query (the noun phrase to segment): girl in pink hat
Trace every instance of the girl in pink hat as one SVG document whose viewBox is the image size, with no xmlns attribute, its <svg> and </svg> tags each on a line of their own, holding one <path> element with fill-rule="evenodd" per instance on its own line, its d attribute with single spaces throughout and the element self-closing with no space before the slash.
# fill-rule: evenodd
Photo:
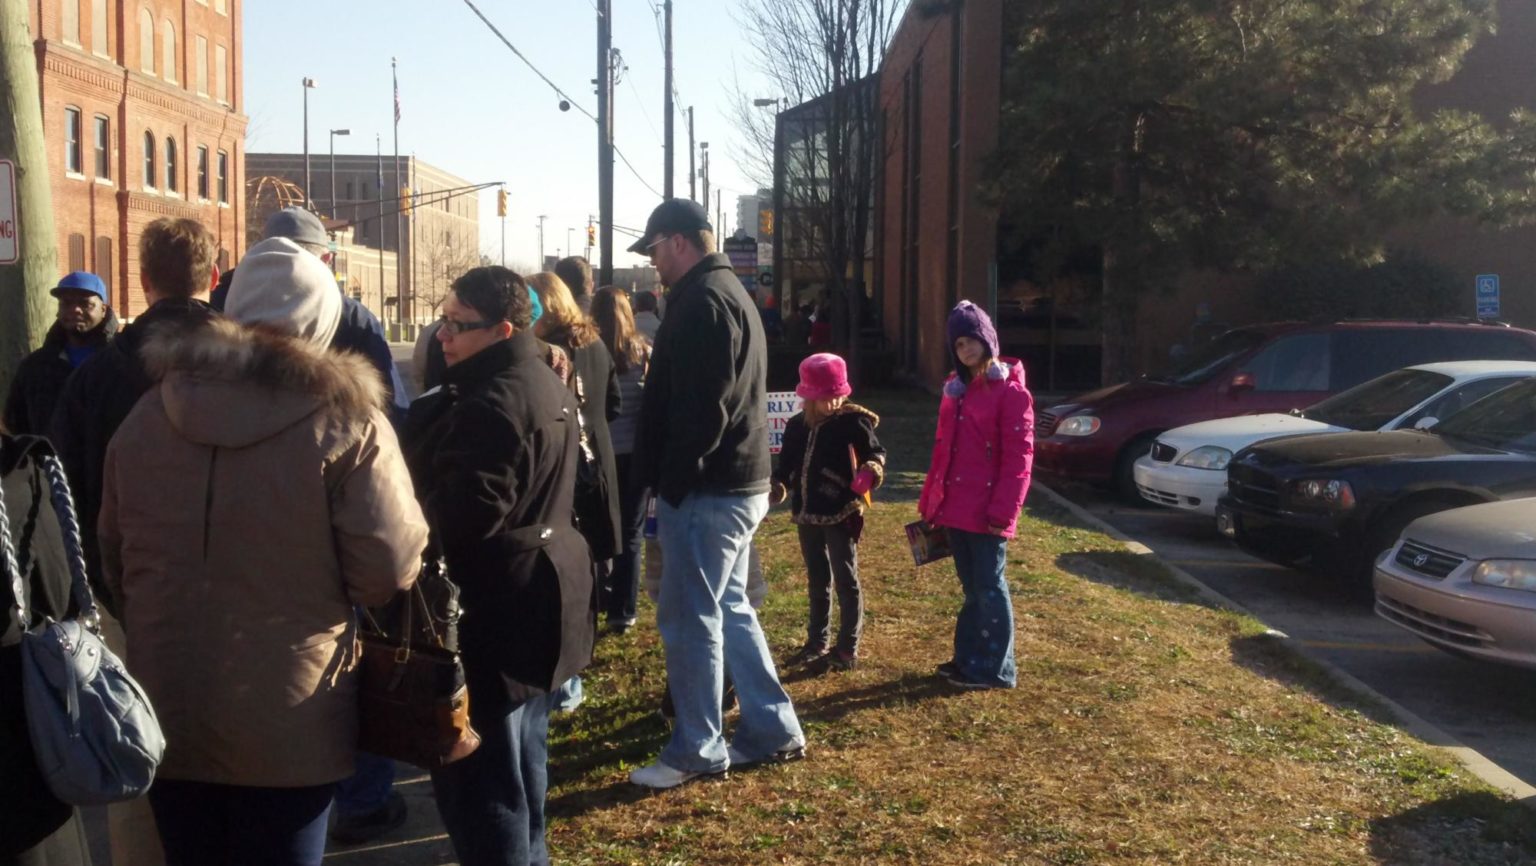
<svg viewBox="0 0 1536 866">
<path fill-rule="evenodd" d="M 804 401 L 803 411 L 787 421 L 776 471 L 772 475 L 772 501 L 777 504 L 789 496 L 809 583 L 810 619 L 806 644 L 785 665 L 813 665 L 848 671 L 855 666 L 863 611 L 857 564 L 857 548 L 869 491 L 882 484 L 886 453 L 873 432 L 880 421 L 872 411 L 846 401 L 851 392 L 844 359 L 834 354 L 820 353 L 807 357 L 799 367 L 800 382 L 795 391 Z M 835 585 L 841 620 L 835 645 L 829 648 L 831 592 Z"/>
</svg>

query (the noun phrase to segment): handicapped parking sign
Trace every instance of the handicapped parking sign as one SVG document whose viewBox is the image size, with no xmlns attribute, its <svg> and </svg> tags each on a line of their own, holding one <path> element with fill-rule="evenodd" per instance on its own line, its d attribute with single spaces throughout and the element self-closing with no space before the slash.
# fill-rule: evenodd
<svg viewBox="0 0 1536 866">
<path fill-rule="evenodd" d="M 1498 274 L 1485 274 L 1476 276 L 1476 303 L 1477 319 L 1495 319 L 1500 317 L 1500 283 Z"/>
</svg>

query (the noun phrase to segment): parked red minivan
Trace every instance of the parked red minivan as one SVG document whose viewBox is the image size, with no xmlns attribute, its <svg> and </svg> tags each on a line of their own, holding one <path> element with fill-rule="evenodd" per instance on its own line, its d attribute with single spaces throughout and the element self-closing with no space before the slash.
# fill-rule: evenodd
<svg viewBox="0 0 1536 866">
<path fill-rule="evenodd" d="M 1035 470 L 1060 477 L 1113 485 L 1128 501 L 1139 502 L 1131 465 L 1149 450 L 1156 435 L 1170 428 L 1214 418 L 1300 408 L 1392 370 L 1419 363 L 1458 360 L 1536 360 L 1536 333 L 1498 323 L 1455 321 L 1342 321 L 1330 323 L 1279 323 L 1232 329 L 1177 363 L 1169 372 L 1103 388 L 1046 408 L 1036 416 Z"/>
</svg>

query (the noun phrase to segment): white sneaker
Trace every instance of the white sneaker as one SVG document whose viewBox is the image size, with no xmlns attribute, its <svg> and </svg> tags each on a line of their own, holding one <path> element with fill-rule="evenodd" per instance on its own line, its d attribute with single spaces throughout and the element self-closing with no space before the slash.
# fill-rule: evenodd
<svg viewBox="0 0 1536 866">
<path fill-rule="evenodd" d="M 744 768 L 757 765 L 784 763 L 804 759 L 806 751 L 805 743 L 796 743 L 762 757 L 753 758 L 738 750 L 734 744 L 728 744 L 728 757 L 732 768 Z"/>
<path fill-rule="evenodd" d="M 678 770 L 658 760 L 652 764 L 632 771 L 629 778 L 631 783 L 639 786 L 658 790 L 671 789 L 698 778 L 716 778 L 725 776 L 726 770 L 715 773 L 707 773 Z"/>
</svg>

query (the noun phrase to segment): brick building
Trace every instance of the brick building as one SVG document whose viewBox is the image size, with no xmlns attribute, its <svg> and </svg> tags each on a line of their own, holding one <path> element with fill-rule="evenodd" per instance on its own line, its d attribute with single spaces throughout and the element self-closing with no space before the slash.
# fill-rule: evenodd
<svg viewBox="0 0 1536 866">
<path fill-rule="evenodd" d="M 877 160 L 875 281 L 883 328 L 903 370 L 927 385 L 937 385 L 948 370 L 944 325 L 947 310 L 962 297 L 996 309 L 1003 351 L 1024 358 L 1033 385 L 1040 390 L 1073 390 L 1097 384 L 1100 335 L 1092 325 L 1097 301 L 1096 277 L 1043 286 L 1030 282 L 1027 254 L 1005 246 L 1007 213 L 1000 214 L 979 199 L 986 162 L 997 147 L 1005 60 L 1004 0 L 970 0 L 941 4 L 911 3 L 891 43 L 880 73 L 879 105 L 884 141 Z M 1527 253 L 1536 242 L 1536 225 L 1502 231 L 1447 217 L 1398 228 L 1384 238 L 1388 246 L 1416 253 L 1448 269 L 1466 292 L 1466 316 L 1474 315 L 1474 275 L 1497 272 L 1503 280 L 1503 319 L 1521 327 L 1536 327 L 1536 263 Z M 1500 0 L 1497 33 L 1479 38 L 1454 78 L 1418 92 L 1419 108 L 1473 111 L 1498 124 L 1516 109 L 1536 107 L 1536 5 Z M 1267 319 L 1250 274 L 1191 272 L 1171 292 L 1142 298 L 1134 357 L 1140 373 L 1165 365 L 1171 348 L 1208 323 L 1242 325 Z"/>
<path fill-rule="evenodd" d="M 163 216 L 197 218 L 219 238 L 221 265 L 236 261 L 244 249 L 243 150 L 248 118 L 242 113 L 241 0 L 37 0 L 28 4 L 39 64 L 42 105 L 61 271 L 88 270 L 97 273 L 108 286 L 118 315 L 133 317 L 147 306 L 138 279 L 137 243 L 144 225 Z"/>
<path fill-rule="evenodd" d="M 397 305 L 392 272 L 386 275 L 383 312 L 375 310 L 383 321 L 422 325 L 432 320 L 453 279 L 480 263 L 479 194 L 465 189 L 471 182 L 409 155 L 400 157 L 400 185 L 410 187 L 417 203 L 403 219 L 396 217 L 399 209 L 393 156 L 382 156 L 383 184 L 379 184 L 380 158 L 375 155 L 335 155 L 334 196 L 336 218 L 352 226 L 352 243 L 360 247 L 397 253 L 401 269 L 401 290 L 405 297 L 403 314 Z M 250 178 L 277 177 L 303 188 L 304 158 L 302 153 L 251 153 L 246 155 L 245 170 Z M 314 188 L 310 193 L 313 208 L 324 217 L 332 215 L 333 183 L 330 154 L 310 154 L 310 174 Z M 251 225 L 259 227 L 266 214 L 250 214 Z M 364 288 L 364 299 L 374 307 L 371 289 Z M 370 276 L 359 269 L 359 278 L 366 287 Z M 359 261 L 367 262 L 367 255 L 358 255 Z"/>
</svg>

